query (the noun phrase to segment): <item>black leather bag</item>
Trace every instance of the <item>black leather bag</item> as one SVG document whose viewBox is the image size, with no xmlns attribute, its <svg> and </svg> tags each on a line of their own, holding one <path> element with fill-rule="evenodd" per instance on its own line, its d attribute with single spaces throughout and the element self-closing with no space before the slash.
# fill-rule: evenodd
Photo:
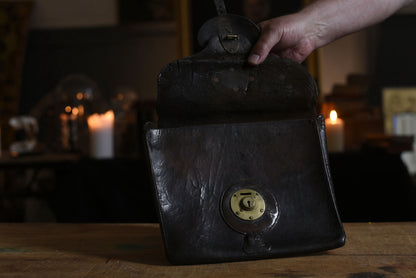
<svg viewBox="0 0 416 278">
<path fill-rule="evenodd" d="M 336 208 L 326 153 L 324 119 L 315 113 L 317 92 L 315 83 L 306 70 L 297 63 L 271 56 L 259 67 L 250 67 L 245 63 L 247 54 L 259 34 L 256 26 L 244 18 L 224 14 L 206 23 L 200 31 L 200 41 L 206 45 L 205 50 L 198 54 L 169 64 L 161 73 L 159 79 L 158 104 L 159 124 L 158 128 L 148 128 L 146 138 L 148 153 L 156 194 L 162 232 L 168 259 L 175 264 L 195 264 L 289 256 L 339 247 L 344 244 L 345 234 Z"/>
</svg>

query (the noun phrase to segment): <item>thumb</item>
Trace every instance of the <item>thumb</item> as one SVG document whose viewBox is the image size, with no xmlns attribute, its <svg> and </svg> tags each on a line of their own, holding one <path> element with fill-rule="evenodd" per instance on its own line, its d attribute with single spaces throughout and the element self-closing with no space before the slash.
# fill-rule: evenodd
<svg viewBox="0 0 416 278">
<path fill-rule="evenodd" d="M 266 58 L 270 52 L 273 47 L 279 42 L 280 38 L 281 37 L 275 34 L 267 28 L 262 28 L 262 32 L 260 37 L 256 43 L 253 47 L 249 55 L 248 59 L 248 63 L 252 65 L 258 65 L 262 63 Z"/>
</svg>

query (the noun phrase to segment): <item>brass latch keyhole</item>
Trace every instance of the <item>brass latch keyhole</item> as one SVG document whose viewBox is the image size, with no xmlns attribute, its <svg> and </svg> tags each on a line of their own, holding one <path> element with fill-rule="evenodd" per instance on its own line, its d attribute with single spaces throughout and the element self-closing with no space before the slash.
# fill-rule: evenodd
<svg viewBox="0 0 416 278">
<path fill-rule="evenodd" d="M 235 215 L 241 219 L 250 221 L 255 220 L 259 218 L 264 214 L 265 210 L 265 203 L 263 198 L 257 191 L 250 189 L 241 189 L 233 194 L 230 201 L 231 209 Z"/>
<path fill-rule="evenodd" d="M 240 206 L 243 210 L 250 211 L 254 209 L 255 207 L 256 202 L 255 202 L 254 198 L 250 197 L 244 197 L 241 201 Z"/>
</svg>

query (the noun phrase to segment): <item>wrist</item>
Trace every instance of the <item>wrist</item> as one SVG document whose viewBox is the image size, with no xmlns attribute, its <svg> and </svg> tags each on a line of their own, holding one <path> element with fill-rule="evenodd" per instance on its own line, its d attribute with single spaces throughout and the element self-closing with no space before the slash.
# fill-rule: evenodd
<svg viewBox="0 0 416 278">
<path fill-rule="evenodd" d="M 305 40 L 308 40 L 313 48 L 316 49 L 325 45 L 336 39 L 338 33 L 333 31 L 337 28 L 331 23 L 329 18 L 321 14 L 317 10 L 312 8 L 310 9 L 307 7 L 296 14 L 299 20 L 302 24 Z"/>
</svg>

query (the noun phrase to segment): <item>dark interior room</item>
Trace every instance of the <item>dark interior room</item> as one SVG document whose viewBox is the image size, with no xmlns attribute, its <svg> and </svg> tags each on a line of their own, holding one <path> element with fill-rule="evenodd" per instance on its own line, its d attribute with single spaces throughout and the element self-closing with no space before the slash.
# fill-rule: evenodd
<svg viewBox="0 0 416 278">
<path fill-rule="evenodd" d="M 416 76 L 416 5 L 414 1 L 379 23 L 342 37 L 313 51 L 303 62 L 298 63 L 270 54 L 262 66 L 248 65 L 247 57 L 262 31 L 256 23 L 304 11 L 315 1 L 223 0 L 73 0 L 0 0 L 0 238 L 11 236 L 0 243 L 0 270 L 32 276 L 40 260 L 53 261 L 53 255 L 35 253 L 56 251 L 60 259 L 49 267 L 37 267 L 48 277 L 100 276 L 189 277 L 201 270 L 200 277 L 227 276 L 230 270 L 270 277 L 372 277 L 415 277 L 416 239 Z M 170 271 L 165 266 L 171 264 L 199 264 Z M 320 230 L 321 243 L 314 245 L 314 230 Z M 233 199 L 241 196 L 238 212 L 233 211 Z M 15 264 L 27 264 L 27 270 L 15 271 Z M 316 266 L 327 264 L 328 276 Z M 26 242 L 26 234 L 33 234 L 33 243 Z M 327 246 L 325 228 L 332 232 Z M 14 257 L 33 254 L 34 260 Z M 311 252 L 324 251 L 311 256 L 297 257 Z M 72 268 L 73 262 L 80 262 L 79 271 Z M 247 265 L 243 262 L 227 262 L 257 259 Z M 253 206 L 262 213 L 254 217 Z M 288 237 L 286 241 L 278 238 L 281 234 Z M 287 262 L 286 271 L 279 260 Z M 304 241 L 310 245 L 302 251 Z M 288 256 L 284 259 L 261 260 Z M 234 244 L 242 250 L 234 252 Z"/>
</svg>

